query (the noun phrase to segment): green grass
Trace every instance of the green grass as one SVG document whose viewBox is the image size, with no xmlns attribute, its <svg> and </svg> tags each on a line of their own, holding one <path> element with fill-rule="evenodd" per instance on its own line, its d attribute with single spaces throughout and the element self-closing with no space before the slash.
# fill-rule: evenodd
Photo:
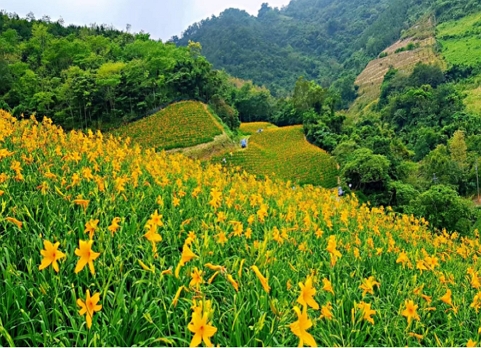
<svg viewBox="0 0 481 348">
<path fill-rule="evenodd" d="M 156 114 L 143 119 L 121 127 L 112 133 L 125 138 L 129 137 L 136 143 L 146 148 L 163 149 L 167 150 L 175 148 L 183 148 L 197 145 L 212 141 L 215 136 L 222 134 L 223 130 L 223 126 L 217 118 L 209 112 L 206 106 L 200 102 L 190 101 L 186 101 L 170 105 Z"/>
<path fill-rule="evenodd" d="M 466 110 L 471 113 L 481 116 L 481 75 L 473 76 L 456 84 L 456 88 L 462 93 L 465 94 L 464 104 L 466 105 Z"/>
<path fill-rule="evenodd" d="M 229 166 L 239 166 L 250 173 L 262 176 L 272 176 L 304 184 L 320 185 L 324 187 L 334 187 L 337 183 L 337 167 L 334 159 L 324 151 L 306 141 L 303 133 L 302 126 L 291 126 L 278 128 L 268 123 L 243 123 L 239 129 L 246 134 L 252 134 L 248 140 L 248 147 L 235 152 L 230 156 L 224 156 Z M 263 128 L 262 133 L 257 133 L 258 128 Z"/>
<path fill-rule="evenodd" d="M 456 38 L 447 40 L 439 40 L 443 47 L 442 55 L 447 62 L 451 64 L 461 64 L 465 65 L 474 66 L 481 64 L 481 40 L 477 37 L 464 37 L 460 38 Z"/>
<path fill-rule="evenodd" d="M 465 90 L 465 92 L 467 96 L 464 101 L 466 105 L 467 109 L 468 112 L 479 115 L 481 116 L 481 86 L 473 89 Z"/>
<path fill-rule="evenodd" d="M 449 65 L 455 64 L 476 67 L 481 65 L 481 13 L 470 15 L 458 20 L 446 22 L 441 24 L 436 27 L 436 38 L 442 46 L 442 56 Z M 475 76 L 463 81 L 457 83 L 457 89 L 466 94 L 464 101 L 468 112 L 479 115 L 481 115 L 481 81 L 480 76 Z"/>
<path fill-rule="evenodd" d="M 442 52 L 443 58 L 450 64 L 461 64 L 473 66 L 481 64 L 481 13 L 477 13 L 463 18 L 459 20 L 446 22 L 437 26 L 436 31 L 436 37 L 443 47 Z"/>
<path fill-rule="evenodd" d="M 442 23 L 436 27 L 436 36 L 440 38 L 447 36 L 461 36 L 465 34 L 469 31 L 475 32 L 479 30 L 478 28 L 481 28 L 481 13 L 477 13 L 462 18 L 458 20 L 450 21 Z"/>
</svg>

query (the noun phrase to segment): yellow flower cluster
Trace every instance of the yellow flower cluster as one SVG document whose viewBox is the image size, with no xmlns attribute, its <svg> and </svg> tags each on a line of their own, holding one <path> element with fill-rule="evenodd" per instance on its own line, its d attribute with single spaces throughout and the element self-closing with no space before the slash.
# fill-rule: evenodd
<svg viewBox="0 0 481 348">
<path fill-rule="evenodd" d="M 335 161 L 329 154 L 308 142 L 304 137 L 302 126 L 273 127 L 268 124 L 256 122 L 252 124 L 248 123 L 241 124 L 241 131 L 250 132 L 254 129 L 264 128 L 262 132 L 255 132 L 249 137 L 248 146 L 245 150 L 235 152 L 226 157 L 228 165 L 237 166 L 252 174 L 265 177 L 274 177 L 306 184 L 321 185 L 325 187 L 333 187 L 337 185 L 337 167 Z"/>
<path fill-rule="evenodd" d="M 114 132 L 124 138 L 129 137 L 136 143 L 148 148 L 163 149 L 168 149 L 193 146 L 207 142 L 212 141 L 215 136 L 222 134 L 224 128 L 207 109 L 207 106 L 199 102 L 189 101 L 185 101 L 170 105 L 156 114 L 121 127 Z"/>
<path fill-rule="evenodd" d="M 292 189 L 292 183 L 256 177 L 217 165 L 205 164 L 174 154 L 159 153 L 101 133 L 72 131 L 67 133 L 49 121 L 17 120 L 0 110 L 0 269 L 5 280 L 0 283 L 0 318 L 2 325 L 0 344 L 31 345 L 201 345 L 240 346 L 244 345 L 291 346 L 298 344 L 331 346 L 340 345 L 423 345 L 438 346 L 475 344 L 479 339 L 481 296 L 480 262 L 481 246 L 476 230 L 473 236 L 430 232 L 428 221 L 359 203 L 355 196 L 339 198 L 329 190 L 309 185 Z M 77 310 L 94 334 L 80 339 Z M 55 329 L 66 328 L 75 334 L 57 335 Z M 47 332 L 41 339 L 37 333 Z"/>
</svg>

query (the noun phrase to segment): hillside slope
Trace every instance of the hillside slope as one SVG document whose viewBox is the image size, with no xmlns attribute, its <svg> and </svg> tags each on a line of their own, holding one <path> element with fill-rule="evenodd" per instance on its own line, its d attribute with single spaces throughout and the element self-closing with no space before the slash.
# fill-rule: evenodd
<svg viewBox="0 0 481 348">
<path fill-rule="evenodd" d="M 382 51 L 378 58 L 371 61 L 355 80 L 355 84 L 359 86 L 358 97 L 350 108 L 350 114 L 358 112 L 381 96 L 380 95 L 380 89 L 385 75 L 391 67 L 405 74 L 410 74 L 417 63 L 434 64 L 438 64 L 442 65 L 443 63 L 436 55 L 435 51 L 436 41 L 434 35 L 435 25 L 434 18 L 428 17 L 421 22 L 417 23 L 407 31 L 404 37 Z"/>
<path fill-rule="evenodd" d="M 329 154 L 315 146 L 308 143 L 303 134 L 302 126 L 291 126 L 279 128 L 265 122 L 242 123 L 240 130 L 248 134 L 252 134 L 248 139 L 248 147 L 235 152 L 230 156 L 225 156 L 228 166 L 238 166 L 252 174 L 279 178 L 302 184 L 312 184 L 330 188 L 337 185 L 337 169 L 335 161 Z M 262 132 L 256 131 L 262 128 Z"/>
<path fill-rule="evenodd" d="M 201 344 L 198 333 L 200 326 L 206 325 L 205 342 L 222 346 L 296 346 L 300 341 L 319 346 L 462 346 L 478 342 L 480 298 L 479 237 L 461 238 L 456 234 L 430 234 L 426 221 L 359 204 L 355 197 L 339 198 L 330 191 L 310 186 L 295 188 L 281 181 L 257 180 L 251 175 L 232 172 L 215 165 L 203 165 L 179 155 L 168 155 L 127 145 L 118 139 L 79 132 L 66 133 L 48 121 L 16 120 L 0 110 L 0 194 L 3 206 L 0 212 L 0 346 L 184 346 Z"/>
<path fill-rule="evenodd" d="M 218 68 L 224 68 L 234 76 L 253 80 L 256 84 L 265 85 L 275 94 L 285 94 L 290 91 L 299 75 L 316 80 L 325 85 L 330 83 L 342 74 L 363 68 L 370 58 L 398 38 L 405 22 L 419 9 L 416 1 L 360 0 L 296 0 L 280 10 L 263 5 L 257 17 L 251 16 L 245 12 L 233 9 L 227 10 L 220 15 L 193 25 L 183 33 L 182 38 L 174 38 L 174 42 L 185 46 L 191 40 L 200 42 L 203 47 L 203 54 Z"/>
<path fill-rule="evenodd" d="M 356 75 L 360 73 L 369 61 L 374 58 L 384 49 L 400 39 L 402 30 L 407 29 L 420 18 L 430 13 L 434 14 L 438 22 L 460 18 L 481 9 L 481 4 L 475 0 L 468 1 L 420 0 L 293 0 L 285 7 L 281 9 L 272 8 L 264 4 L 255 18 L 243 11 L 232 9 L 227 10 L 218 16 L 206 19 L 189 27 L 180 38 L 174 37 L 173 42 L 186 46 L 190 40 L 200 42 L 203 47 L 203 54 L 218 68 L 222 68 L 235 76 L 254 81 L 258 85 L 266 85 L 276 96 L 289 93 L 298 77 L 302 76 L 327 86 L 337 79 L 343 78 L 335 88 L 342 88 L 342 81 L 353 82 Z"/>
<path fill-rule="evenodd" d="M 353 115 L 359 112 L 374 101 L 380 96 L 380 89 L 385 75 L 391 67 L 406 75 L 410 75 L 417 63 L 436 64 L 444 69 L 458 67 L 458 70 L 464 70 L 463 76 L 453 76 L 458 82 L 459 89 L 466 93 L 465 104 L 470 112 L 481 114 L 481 107 L 479 102 L 480 90 L 480 76 L 473 76 L 481 67 L 481 47 L 478 37 L 481 33 L 481 11 L 464 17 L 457 20 L 447 21 L 436 25 L 433 17 L 427 17 L 405 32 L 401 39 L 383 51 L 378 58 L 371 61 L 356 79 L 355 83 L 359 88 L 359 95 L 350 108 L 350 114 Z"/>
<path fill-rule="evenodd" d="M 185 101 L 169 105 L 156 114 L 121 127 L 115 131 L 115 134 L 124 137 L 129 137 L 136 143 L 146 148 L 162 149 L 167 150 L 171 149 L 188 147 L 213 141 L 215 137 L 223 133 L 223 127 L 215 117 L 207 110 L 207 106 L 199 102 L 191 101 Z"/>
<path fill-rule="evenodd" d="M 481 32 L 481 12 L 479 12 L 455 21 L 449 21 L 440 25 L 436 29 L 436 35 L 440 44 L 441 50 L 441 54 L 450 66 L 459 66 L 461 71 L 464 69 L 469 76 L 467 79 L 461 79 L 458 84 L 458 88 L 465 93 L 466 97 L 464 101 L 468 111 L 476 114 L 481 115 L 481 46 L 480 42 Z"/>
</svg>

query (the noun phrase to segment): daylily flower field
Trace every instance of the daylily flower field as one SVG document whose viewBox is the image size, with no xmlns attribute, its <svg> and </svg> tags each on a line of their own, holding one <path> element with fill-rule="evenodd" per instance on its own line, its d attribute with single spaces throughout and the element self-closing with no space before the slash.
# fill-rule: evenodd
<svg viewBox="0 0 481 348">
<path fill-rule="evenodd" d="M 266 122 L 254 122 L 250 123 L 241 123 L 240 131 L 251 135 L 248 140 L 248 145 L 246 149 L 232 153 L 232 156 L 224 156 L 229 166 L 239 166 L 251 174 L 276 177 L 280 179 L 296 181 L 302 184 L 311 184 L 331 188 L 337 185 L 337 166 L 333 157 L 321 149 L 309 143 L 305 138 L 301 125 L 294 126 L 278 127 Z M 263 128 L 262 132 L 256 131 Z"/>
<path fill-rule="evenodd" d="M 359 204 L 355 197 L 338 198 L 330 191 L 310 186 L 292 188 L 292 183 L 268 179 L 258 180 L 248 174 L 151 150 L 99 133 L 64 132 L 49 121 L 17 120 L 0 110 L 0 346 L 121 346 L 142 345 L 165 346 L 211 345 L 230 346 L 322 346 L 451 346 L 474 345 L 479 342 L 481 295 L 479 235 L 466 239 L 456 234 L 430 233 L 428 222 Z"/>
<path fill-rule="evenodd" d="M 175 148 L 192 146 L 208 142 L 213 140 L 215 136 L 222 134 L 223 128 L 219 121 L 210 113 L 205 105 L 199 102 L 193 101 L 182 101 L 168 106 L 157 113 L 153 115 L 123 126 L 119 128 L 115 131 L 116 135 L 124 137 L 129 137 L 141 146 L 158 149 L 163 149 L 167 150 Z"/>
</svg>

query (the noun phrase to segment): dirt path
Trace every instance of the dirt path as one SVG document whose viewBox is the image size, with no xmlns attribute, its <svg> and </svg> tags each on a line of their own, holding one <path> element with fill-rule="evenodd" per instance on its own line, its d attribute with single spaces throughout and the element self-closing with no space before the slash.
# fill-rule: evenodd
<svg viewBox="0 0 481 348">
<path fill-rule="evenodd" d="M 165 152 L 168 153 L 181 153 L 191 158 L 207 160 L 218 154 L 223 153 L 230 150 L 232 151 L 236 149 L 236 144 L 231 140 L 225 132 L 215 137 L 213 141 L 189 147 L 184 148 L 172 149 Z"/>
</svg>

